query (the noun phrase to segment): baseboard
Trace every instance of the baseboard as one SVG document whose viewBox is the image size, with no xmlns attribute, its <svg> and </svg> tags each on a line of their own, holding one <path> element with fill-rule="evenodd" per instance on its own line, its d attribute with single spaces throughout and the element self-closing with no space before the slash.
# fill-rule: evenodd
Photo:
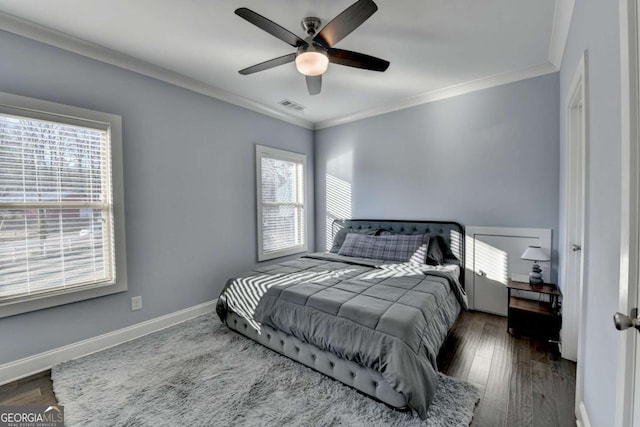
<svg viewBox="0 0 640 427">
<path fill-rule="evenodd" d="M 578 409 L 576 412 L 577 418 L 576 423 L 577 427 L 591 427 L 591 424 L 589 420 L 586 408 L 584 404 L 585 403 L 581 401 L 579 404 Z"/>
<path fill-rule="evenodd" d="M 215 309 L 216 300 L 208 302 L 155 318 L 101 335 L 64 346 L 8 363 L 0 365 L 0 386 L 38 373 L 49 369 L 56 364 L 103 350 L 162 329 L 172 326 L 203 314 L 212 313 Z"/>
</svg>

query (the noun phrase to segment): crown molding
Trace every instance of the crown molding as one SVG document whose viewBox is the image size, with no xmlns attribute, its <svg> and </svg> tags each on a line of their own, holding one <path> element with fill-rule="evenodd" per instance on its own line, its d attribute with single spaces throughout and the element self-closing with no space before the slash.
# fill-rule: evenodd
<svg viewBox="0 0 640 427">
<path fill-rule="evenodd" d="M 575 4 L 575 0 L 556 0 L 554 18 L 549 50 L 549 62 L 559 68 L 561 64 L 567 39 L 569 32 Z"/>
<path fill-rule="evenodd" d="M 398 101 L 375 107 L 337 118 L 314 123 L 262 104 L 231 93 L 156 65 L 116 51 L 14 16 L 0 11 L 0 29 L 21 36 L 99 61 L 125 69 L 207 96 L 308 129 L 323 129 L 403 109 L 521 80 L 559 71 L 555 61 L 520 70 L 503 73 L 420 94 Z M 562 57 L 575 0 L 557 0 L 550 55 Z"/>
<path fill-rule="evenodd" d="M 499 74 L 420 94 L 397 102 L 365 110 L 339 118 L 318 122 L 313 129 L 321 129 L 336 126 L 363 119 L 388 113 L 465 94 L 522 80 L 557 72 L 558 68 L 549 62 L 539 65 L 520 70 Z"/>
<path fill-rule="evenodd" d="M 248 99 L 150 63 L 93 43 L 88 42 L 75 37 L 0 11 L 0 29 L 21 36 L 99 61 L 125 69 L 204 95 L 241 107 L 305 128 L 313 129 L 313 123 L 303 119 L 291 116 L 285 113 Z"/>
</svg>

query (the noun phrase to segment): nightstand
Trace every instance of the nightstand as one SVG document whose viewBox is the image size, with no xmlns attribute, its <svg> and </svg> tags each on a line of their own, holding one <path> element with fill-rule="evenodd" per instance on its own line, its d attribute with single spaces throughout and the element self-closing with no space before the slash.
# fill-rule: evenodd
<svg viewBox="0 0 640 427">
<path fill-rule="evenodd" d="M 559 341 L 559 333 L 561 326 L 561 315 L 559 309 L 558 299 L 562 295 L 558 288 L 553 284 L 545 283 L 538 285 L 532 285 L 528 283 L 509 280 L 508 285 L 508 322 L 507 331 L 510 333 L 520 333 L 541 338 L 550 341 L 555 342 Z M 544 300 L 532 300 L 513 295 L 512 290 L 526 291 L 542 295 Z"/>
</svg>

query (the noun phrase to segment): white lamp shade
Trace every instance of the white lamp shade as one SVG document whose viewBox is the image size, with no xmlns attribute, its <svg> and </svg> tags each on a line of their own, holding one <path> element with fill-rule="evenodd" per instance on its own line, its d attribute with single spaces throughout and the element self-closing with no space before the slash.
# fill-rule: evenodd
<svg viewBox="0 0 640 427">
<path fill-rule="evenodd" d="M 522 255 L 521 259 L 525 260 L 536 261 L 541 261 L 543 262 L 550 261 L 550 258 L 546 251 L 539 246 L 529 246 Z"/>
<path fill-rule="evenodd" d="M 315 76 L 323 74 L 328 69 L 329 59 L 325 54 L 315 51 L 308 51 L 298 55 L 295 60 L 297 70 L 302 74 L 308 76 Z"/>
</svg>

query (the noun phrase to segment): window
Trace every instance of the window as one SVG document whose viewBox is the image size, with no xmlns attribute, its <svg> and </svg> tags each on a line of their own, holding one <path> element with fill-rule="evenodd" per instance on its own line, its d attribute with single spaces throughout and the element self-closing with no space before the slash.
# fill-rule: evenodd
<svg viewBox="0 0 640 427">
<path fill-rule="evenodd" d="M 260 261 L 307 251 L 306 226 L 306 213 L 304 201 L 305 185 L 306 156 L 304 155 L 257 145 L 256 151 L 258 223 L 258 260 Z"/>
<path fill-rule="evenodd" d="M 122 196 L 121 117 L 0 93 L 0 317 L 127 290 L 126 279 Z"/>
</svg>

